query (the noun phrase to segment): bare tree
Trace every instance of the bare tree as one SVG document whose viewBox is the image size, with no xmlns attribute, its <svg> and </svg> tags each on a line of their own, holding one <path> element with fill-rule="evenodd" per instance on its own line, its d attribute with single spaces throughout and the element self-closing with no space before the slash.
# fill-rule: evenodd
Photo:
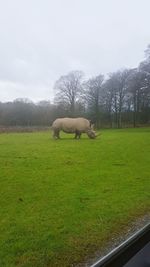
<svg viewBox="0 0 150 267">
<path fill-rule="evenodd" d="M 129 86 L 128 91 L 131 95 L 132 104 L 133 110 L 133 124 L 135 128 L 139 122 L 140 124 L 140 115 L 143 116 L 142 121 L 148 122 L 148 117 L 150 114 L 150 73 L 142 69 L 140 64 L 140 68 L 135 69 L 131 70 L 128 80 L 128 82 Z"/>
<path fill-rule="evenodd" d="M 150 44 L 146 47 L 148 48 L 144 51 L 145 53 L 145 58 L 148 64 L 149 62 L 150 64 Z"/>
<path fill-rule="evenodd" d="M 114 95 L 115 85 L 112 77 L 112 80 L 110 76 L 110 78 L 104 82 L 103 87 L 102 93 L 103 103 L 103 107 L 106 119 L 106 120 L 109 124 L 112 129 L 113 126 L 113 119 L 114 107 L 113 108 Z"/>
<path fill-rule="evenodd" d="M 75 112 L 76 102 L 79 101 L 81 95 L 82 87 L 81 85 L 83 76 L 83 72 L 79 71 L 73 71 L 65 75 L 60 77 L 59 80 L 57 80 L 54 86 L 54 90 L 56 91 L 55 100 L 54 98 L 55 103 L 59 104 L 64 106 L 64 108 L 68 109 L 69 115 L 74 116 L 75 114 Z"/>
<path fill-rule="evenodd" d="M 96 126 L 99 127 L 100 125 L 100 112 L 101 98 L 102 94 L 101 93 L 102 89 L 102 85 L 104 78 L 104 76 L 103 75 L 99 75 L 90 79 L 86 82 L 84 84 L 84 94 L 86 101 L 88 109 L 90 113 L 90 114 L 95 122 Z"/>
<path fill-rule="evenodd" d="M 125 104 L 125 98 L 127 91 L 127 79 L 129 74 L 129 70 L 127 69 L 123 69 L 125 70 L 114 72 L 116 73 L 111 73 L 109 76 L 109 80 L 108 78 L 107 83 L 109 86 L 109 92 L 111 89 L 111 93 L 110 95 L 112 110 L 115 114 L 115 120 L 116 124 L 120 129 L 122 126 L 122 114 L 123 108 Z"/>
</svg>

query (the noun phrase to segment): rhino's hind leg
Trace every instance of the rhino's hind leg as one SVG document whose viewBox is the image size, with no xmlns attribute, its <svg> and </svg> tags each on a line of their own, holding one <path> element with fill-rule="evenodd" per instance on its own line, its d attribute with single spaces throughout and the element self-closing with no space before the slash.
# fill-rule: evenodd
<svg viewBox="0 0 150 267">
<path fill-rule="evenodd" d="M 54 129 L 53 134 L 53 138 L 56 139 L 60 139 L 60 134 L 59 136 L 60 131 L 58 129 Z"/>
<path fill-rule="evenodd" d="M 78 137 L 79 140 L 81 137 L 81 132 L 79 132 Z"/>
</svg>

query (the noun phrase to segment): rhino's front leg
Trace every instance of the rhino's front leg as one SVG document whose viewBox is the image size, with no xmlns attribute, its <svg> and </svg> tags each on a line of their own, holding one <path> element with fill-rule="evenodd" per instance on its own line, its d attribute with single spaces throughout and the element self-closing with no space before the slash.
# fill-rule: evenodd
<svg viewBox="0 0 150 267">
<path fill-rule="evenodd" d="M 74 139 L 80 139 L 81 135 L 81 134 L 78 130 L 77 132 L 76 130 Z"/>
<path fill-rule="evenodd" d="M 77 139 L 78 133 L 76 131 L 75 134 L 74 139 Z"/>
</svg>

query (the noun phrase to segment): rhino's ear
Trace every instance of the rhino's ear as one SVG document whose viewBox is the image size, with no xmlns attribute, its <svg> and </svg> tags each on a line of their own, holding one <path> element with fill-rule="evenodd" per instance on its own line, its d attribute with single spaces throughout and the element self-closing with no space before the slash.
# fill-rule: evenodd
<svg viewBox="0 0 150 267">
<path fill-rule="evenodd" d="M 94 124 L 91 124 L 91 129 L 94 130 Z"/>
</svg>

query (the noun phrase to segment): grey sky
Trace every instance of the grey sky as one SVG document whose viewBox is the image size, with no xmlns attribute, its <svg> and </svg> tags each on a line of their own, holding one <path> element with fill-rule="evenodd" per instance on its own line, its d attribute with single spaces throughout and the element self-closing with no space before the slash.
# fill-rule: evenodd
<svg viewBox="0 0 150 267">
<path fill-rule="evenodd" d="M 46 0 L 0 0 L 0 101 L 8 101 L 16 98 L 25 97 L 35 101 L 53 99 L 53 83 L 62 75 L 66 74 L 72 70 L 81 70 L 85 73 L 87 77 L 93 76 L 101 73 L 106 74 L 117 70 L 124 67 L 136 67 L 140 61 L 144 59 L 144 51 L 150 42 L 150 17 L 149 13 L 150 7 L 150 0 Z"/>
</svg>

